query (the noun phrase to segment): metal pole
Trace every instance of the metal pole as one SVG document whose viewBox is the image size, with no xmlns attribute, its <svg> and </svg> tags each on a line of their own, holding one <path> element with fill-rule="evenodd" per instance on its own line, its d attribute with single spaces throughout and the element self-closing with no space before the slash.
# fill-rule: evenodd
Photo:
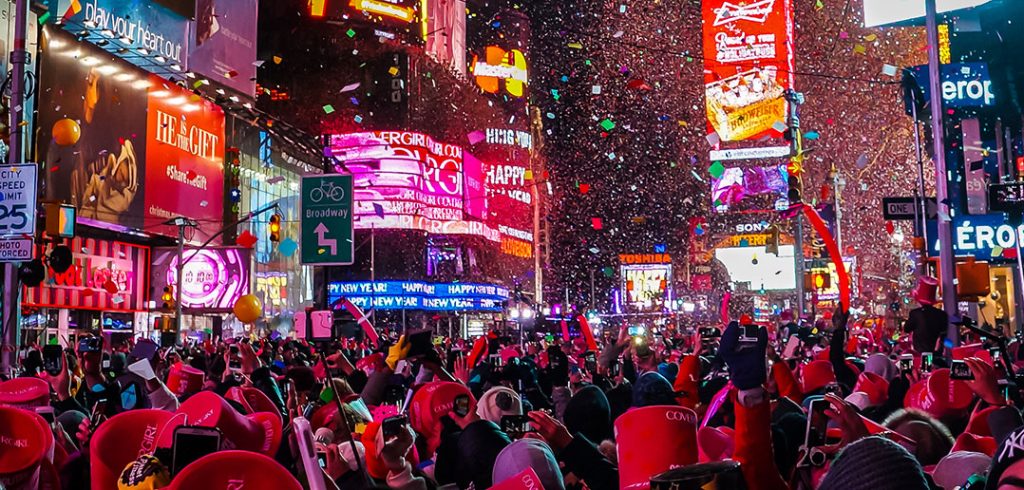
<svg viewBox="0 0 1024 490">
<path fill-rule="evenodd" d="M 596 309 L 595 290 L 595 272 L 592 268 L 590 271 L 590 303 L 592 309 Z"/>
<path fill-rule="evenodd" d="M 928 251 L 927 214 L 927 201 L 924 177 L 923 149 L 921 144 L 920 125 L 918 120 L 916 91 L 911 88 L 908 88 L 911 94 L 912 101 L 911 106 L 914 129 L 914 134 L 918 172 L 918 188 L 916 194 L 920 201 L 915 207 L 915 236 L 923 238 L 925 244 L 924 249 L 919 252 L 923 255 L 918 258 L 917 267 L 919 275 L 924 275 L 927 271 L 926 267 Z"/>
<path fill-rule="evenodd" d="M 798 312 L 797 319 L 805 312 L 805 294 L 803 281 L 804 273 L 803 238 L 803 224 L 802 213 L 797 213 L 795 217 L 794 250 L 796 275 L 797 305 Z M 792 133 L 791 151 L 794 157 L 799 157 L 802 150 L 800 138 L 800 124 L 798 108 L 803 101 L 802 95 L 792 90 L 788 90 L 785 95 L 790 104 L 789 123 Z M 796 178 L 800 178 L 797 174 Z"/>
<path fill-rule="evenodd" d="M 951 317 L 957 314 L 955 291 L 954 260 L 950 212 L 948 204 L 947 171 L 944 152 L 944 131 L 942 110 L 940 60 L 939 62 L 936 0 L 925 0 L 926 10 L 926 23 L 928 42 L 929 73 L 931 122 L 933 138 L 937 206 L 939 211 L 937 222 L 940 258 L 940 270 L 942 290 L 942 301 L 945 312 Z M 959 345 L 959 332 L 957 326 L 950 323 L 947 327 L 947 337 L 954 347 Z"/>
<path fill-rule="evenodd" d="M 841 224 L 842 220 L 841 199 L 841 193 L 840 182 L 842 179 L 838 169 L 837 169 L 833 163 L 833 178 L 834 194 L 835 210 L 836 232 L 836 238 L 837 246 L 842 256 L 842 228 Z M 840 263 L 843 263 L 842 258 L 840 258 Z"/>
<path fill-rule="evenodd" d="M 175 294 L 175 310 L 177 333 L 178 339 L 183 330 L 182 293 L 184 262 L 184 252 L 185 228 L 187 225 L 187 221 L 183 220 L 178 224 L 178 237 Z"/>
<path fill-rule="evenodd" d="M 28 0 L 16 0 L 14 48 L 10 55 L 11 71 L 11 94 L 9 106 L 10 124 L 10 139 L 8 164 L 23 163 L 23 129 L 21 123 L 23 119 L 25 66 L 27 61 L 26 40 Z M 17 275 L 17 270 L 13 263 L 4 263 L 3 268 L 3 290 L 4 294 L 0 324 L 3 335 L 0 339 L 0 374 L 10 374 L 17 365 L 16 357 L 20 339 L 20 287 Z"/>
<path fill-rule="evenodd" d="M 375 317 L 375 227 L 371 227 L 371 238 L 370 242 L 371 246 L 371 262 L 370 266 L 371 280 L 371 303 L 370 308 L 371 324 L 376 324 Z M 405 326 L 403 322 L 403 334 Z"/>
</svg>

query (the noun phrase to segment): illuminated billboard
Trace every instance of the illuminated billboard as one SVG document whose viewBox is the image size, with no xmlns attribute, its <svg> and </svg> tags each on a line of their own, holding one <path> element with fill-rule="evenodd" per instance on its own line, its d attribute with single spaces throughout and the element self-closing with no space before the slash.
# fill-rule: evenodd
<svg viewBox="0 0 1024 490">
<path fill-rule="evenodd" d="M 721 247 L 714 250 L 715 258 L 724 266 L 728 273 L 730 282 L 736 285 L 743 284 L 751 291 L 788 290 L 796 288 L 794 245 L 781 245 L 778 255 L 767 253 L 764 246 Z"/>
<path fill-rule="evenodd" d="M 518 98 L 524 96 L 528 80 L 527 62 L 523 53 L 517 49 L 506 50 L 497 46 L 487 46 L 484 50 L 484 57 L 474 55 L 471 66 L 471 70 L 479 87 L 486 92 L 497 95 L 503 87 L 506 94 Z"/>
<path fill-rule="evenodd" d="M 755 209 L 762 210 L 784 210 L 788 208 L 789 204 L 787 196 L 788 188 L 788 175 L 785 164 L 763 167 L 741 168 L 732 167 L 724 169 L 720 176 L 711 180 L 713 209 L 718 212 Z"/>
<path fill-rule="evenodd" d="M 620 266 L 623 295 L 625 303 L 635 306 L 641 306 L 645 308 L 659 307 L 671 300 L 671 291 L 672 269 L 671 264 L 632 264 Z"/>
<path fill-rule="evenodd" d="M 743 2 L 732 0 L 702 0 L 705 97 L 709 131 L 717 133 L 720 141 L 738 141 L 758 139 L 768 134 L 775 124 L 787 121 L 787 103 L 784 98 L 784 92 L 793 86 L 793 55 L 790 45 L 793 35 L 793 22 L 791 0 L 762 0 Z"/>
<path fill-rule="evenodd" d="M 523 258 L 531 258 L 533 254 L 532 210 L 533 202 L 533 194 L 530 187 L 531 181 L 527 179 L 528 171 L 525 163 L 509 162 L 496 162 L 488 165 L 486 187 L 489 212 L 489 222 L 497 227 L 501 236 L 502 253 Z"/>
<path fill-rule="evenodd" d="M 864 21 L 865 27 L 871 27 L 900 22 L 925 16 L 925 2 L 921 0 L 864 0 Z M 982 5 L 990 2 L 992 0 L 936 0 L 936 9 L 939 14 L 950 11 Z"/>
<path fill-rule="evenodd" d="M 436 311 L 501 311 L 504 303 L 509 297 L 509 289 L 498 285 L 474 283 L 430 283 L 415 281 L 381 281 L 373 282 L 363 281 L 361 282 L 330 282 L 327 288 L 328 303 L 332 304 L 342 298 L 347 299 L 364 310 L 372 307 L 381 310 L 397 310 L 406 309 Z"/>
<path fill-rule="evenodd" d="M 250 293 L 250 249 L 237 247 L 224 248 L 186 249 L 183 253 L 184 262 L 181 298 L 183 308 L 211 311 L 230 311 L 240 296 Z M 163 293 L 163 287 L 177 285 L 177 273 L 178 257 L 176 248 L 155 248 L 153 252 L 152 275 L 152 298 L 159 299 Z"/>
<path fill-rule="evenodd" d="M 484 164 L 473 158 L 465 158 L 461 147 L 436 141 L 424 134 L 402 131 L 376 131 L 331 136 L 326 152 L 335 159 L 338 172 L 353 174 L 355 194 L 355 228 L 360 229 L 415 229 L 434 234 L 475 235 L 496 242 L 500 241 L 498 230 L 485 222 L 466 220 L 469 216 L 482 213 L 476 207 L 486 199 L 482 186 L 465 186 L 465 175 L 472 175 L 474 180 L 482 177 L 482 169 L 465 169 L 466 162 L 474 166 Z"/>
</svg>

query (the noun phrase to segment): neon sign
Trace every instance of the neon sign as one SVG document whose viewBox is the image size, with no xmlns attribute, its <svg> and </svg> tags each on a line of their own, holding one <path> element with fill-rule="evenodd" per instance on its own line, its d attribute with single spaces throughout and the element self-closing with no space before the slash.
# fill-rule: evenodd
<svg viewBox="0 0 1024 490">
<path fill-rule="evenodd" d="M 474 310 L 479 311 L 501 311 L 503 302 L 509 298 L 509 289 L 493 284 L 467 283 L 429 283 L 414 281 L 389 281 L 365 282 L 333 282 L 328 284 L 328 302 L 332 304 L 343 297 L 348 299 L 361 308 L 373 307 L 381 310 L 414 309 L 436 311 Z"/>
<path fill-rule="evenodd" d="M 1016 248 L 1024 237 L 1024 225 L 1016 227 L 1007 222 L 1005 215 L 1001 213 L 982 215 L 956 216 L 952 218 L 953 229 L 952 233 L 953 249 L 957 256 L 969 255 L 983 260 L 1008 258 L 1004 255 L 1004 250 Z M 937 256 L 940 244 L 938 239 L 930 240 L 928 252 L 930 256 Z M 935 220 L 929 220 L 927 224 L 929 237 L 937 237 Z"/>
<path fill-rule="evenodd" d="M 410 23 L 414 21 L 416 16 L 414 8 L 400 5 L 382 0 L 350 0 L 350 6 L 363 12 L 390 18 Z"/>
<path fill-rule="evenodd" d="M 516 49 L 508 51 L 496 46 L 489 46 L 485 48 L 484 59 L 480 60 L 475 54 L 472 65 L 472 71 L 480 88 L 486 92 L 494 94 L 499 93 L 503 81 L 506 93 L 515 97 L 522 97 L 525 92 L 525 88 L 528 83 L 528 74 L 526 61 L 522 52 Z"/>
<path fill-rule="evenodd" d="M 621 266 L 622 281 L 627 303 L 649 307 L 663 304 L 670 297 L 671 265 L 665 264 L 648 264 L 644 265 L 625 265 Z"/>
</svg>

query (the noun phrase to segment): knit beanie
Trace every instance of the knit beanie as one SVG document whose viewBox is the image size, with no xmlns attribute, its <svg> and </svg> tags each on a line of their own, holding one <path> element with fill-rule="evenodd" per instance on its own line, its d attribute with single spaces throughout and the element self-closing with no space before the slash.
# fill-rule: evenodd
<svg viewBox="0 0 1024 490">
<path fill-rule="evenodd" d="M 507 446 L 498 454 L 492 473 L 492 479 L 494 483 L 500 483 L 528 468 L 533 468 L 543 485 L 544 490 L 564 490 L 564 484 L 560 469 L 551 449 L 547 444 L 536 439 L 527 438 L 518 440 Z"/>
<path fill-rule="evenodd" d="M 921 467 L 915 458 L 900 445 L 880 437 L 867 437 L 850 444 L 840 452 L 822 481 L 819 490 L 876 490 L 884 488 L 898 488 L 902 490 L 928 490 L 928 485 Z"/>
<path fill-rule="evenodd" d="M 674 392 L 670 383 L 662 376 L 658 373 L 651 371 L 644 374 L 638 378 L 633 390 L 633 407 L 644 407 L 654 405 L 676 405 Z"/>
<path fill-rule="evenodd" d="M 502 386 L 495 386 L 483 394 L 477 405 L 477 413 L 482 419 L 490 421 L 496 424 L 500 424 L 502 417 L 506 415 L 523 415 L 522 401 L 519 395 L 512 389 Z"/>
</svg>

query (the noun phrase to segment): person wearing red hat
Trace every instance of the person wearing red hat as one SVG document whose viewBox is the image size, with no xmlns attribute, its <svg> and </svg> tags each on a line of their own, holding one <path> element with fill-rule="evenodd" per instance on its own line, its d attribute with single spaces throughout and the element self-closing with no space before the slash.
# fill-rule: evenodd
<svg viewBox="0 0 1024 490">
<path fill-rule="evenodd" d="M 942 349 L 942 341 L 946 334 L 949 323 L 949 317 L 947 313 L 935 307 L 937 303 L 938 281 L 931 277 L 923 276 L 918 278 L 918 283 L 910 296 L 921 305 L 917 308 L 911 310 L 903 327 L 904 331 L 911 334 L 914 349 L 918 352 L 936 352 Z"/>
</svg>

